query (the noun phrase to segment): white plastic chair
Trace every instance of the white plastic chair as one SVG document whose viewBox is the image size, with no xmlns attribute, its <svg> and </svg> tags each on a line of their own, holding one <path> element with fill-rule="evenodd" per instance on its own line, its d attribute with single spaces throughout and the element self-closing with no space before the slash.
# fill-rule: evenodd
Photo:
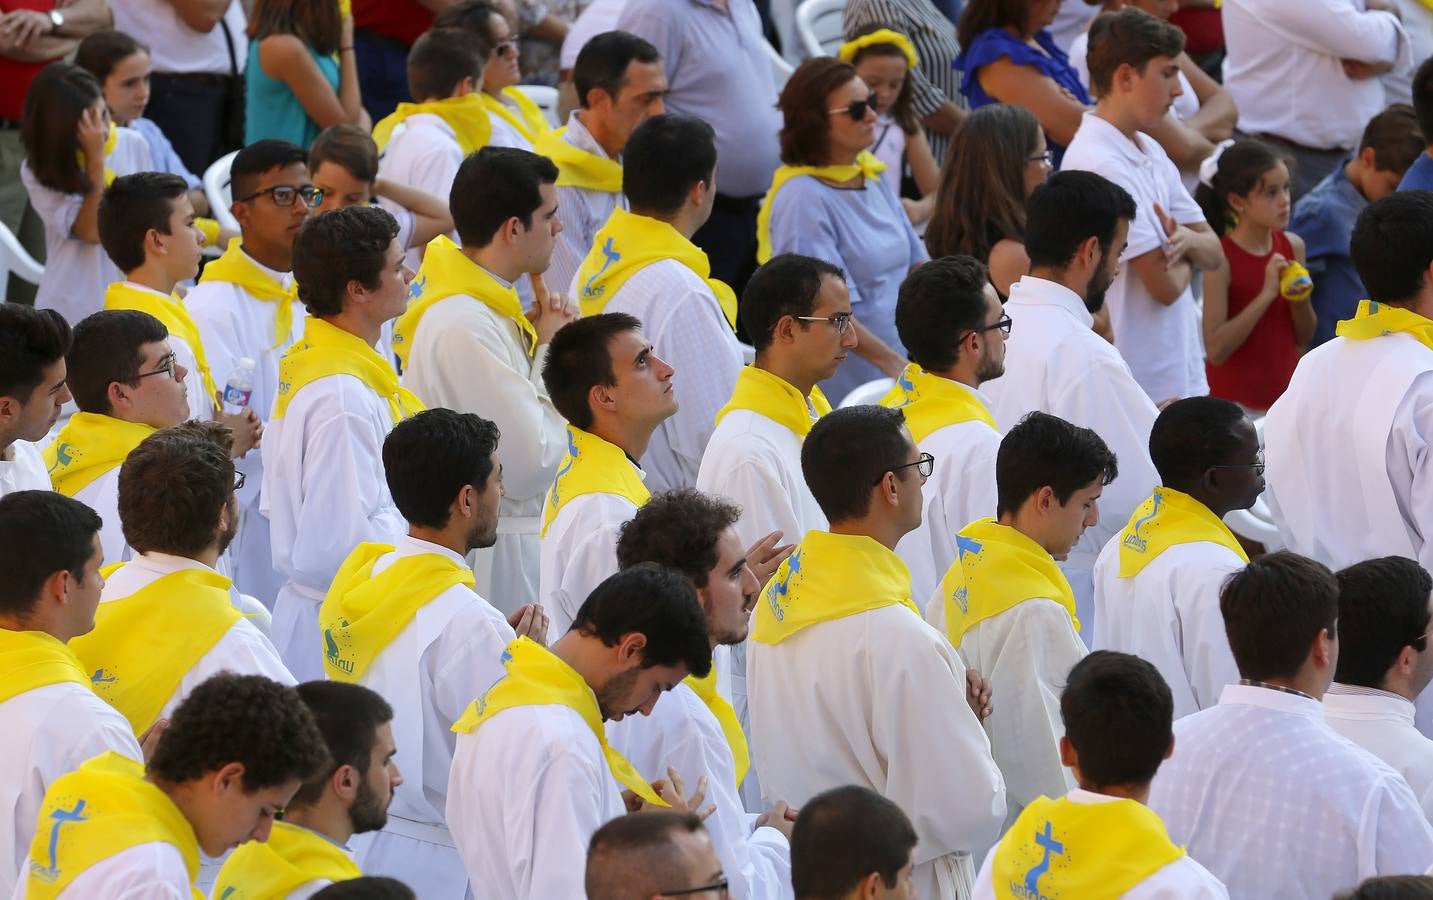
<svg viewBox="0 0 1433 900">
<path fill-rule="evenodd" d="M 518 85 L 517 89 L 523 93 L 539 107 L 552 127 L 557 127 L 562 124 L 558 119 L 558 90 L 553 87 L 538 85 Z"/>
<path fill-rule="evenodd" d="M 763 40 L 763 45 L 772 67 L 773 80 L 778 97 L 786 82 L 794 71 L 794 67 L 786 61 L 770 42 Z M 773 103 L 778 98 L 773 97 Z"/>
<path fill-rule="evenodd" d="M 8 281 L 8 275 L 12 272 L 22 280 L 38 286 L 44 273 L 44 266 L 29 255 L 17 238 L 4 224 L 0 224 L 0 288 L 6 288 Z"/>
<path fill-rule="evenodd" d="M 221 157 L 208 167 L 202 178 L 204 192 L 209 204 L 211 217 L 215 218 L 223 228 L 238 232 L 241 227 L 230 211 L 232 196 L 230 184 L 230 171 L 237 150 Z"/>
<path fill-rule="evenodd" d="M 1235 510 L 1225 516 L 1225 522 L 1233 532 L 1242 537 L 1263 544 L 1269 553 L 1285 548 L 1271 511 L 1262 493 L 1249 510 Z M 1264 416 L 1253 417 L 1253 419 L 1260 446 L 1264 444 Z"/>
<path fill-rule="evenodd" d="M 842 22 L 845 0 L 805 0 L 796 9 L 796 28 L 806 53 L 810 56 L 834 56 L 844 41 L 844 33 Z"/>
<path fill-rule="evenodd" d="M 856 387 L 840 402 L 839 407 L 844 408 L 859 405 L 876 404 L 894 386 L 895 382 L 892 378 L 885 377 L 873 380 Z"/>
</svg>

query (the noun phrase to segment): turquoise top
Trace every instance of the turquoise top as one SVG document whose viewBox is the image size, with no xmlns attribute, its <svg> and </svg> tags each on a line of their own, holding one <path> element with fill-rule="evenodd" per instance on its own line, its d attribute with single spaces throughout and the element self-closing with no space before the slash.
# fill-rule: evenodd
<svg viewBox="0 0 1433 900">
<path fill-rule="evenodd" d="M 258 59 L 259 41 L 252 41 L 249 45 L 246 73 L 245 143 L 249 144 L 261 139 L 276 139 L 287 140 L 307 150 L 321 129 L 307 114 L 287 84 L 280 80 L 271 78 L 264 73 Z M 309 51 L 320 71 L 336 94 L 339 86 L 339 65 L 337 57 L 320 55 L 310 47 Z"/>
</svg>

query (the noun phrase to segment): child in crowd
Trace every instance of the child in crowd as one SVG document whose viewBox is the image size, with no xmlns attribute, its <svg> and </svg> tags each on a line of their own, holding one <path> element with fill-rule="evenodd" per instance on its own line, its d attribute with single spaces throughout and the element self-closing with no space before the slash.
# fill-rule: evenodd
<svg viewBox="0 0 1433 900">
<path fill-rule="evenodd" d="M 1224 259 L 1220 266 L 1204 273 L 1203 332 L 1210 394 L 1236 402 L 1251 410 L 1266 411 L 1286 389 L 1303 350 L 1312 337 L 1317 321 L 1309 296 L 1312 288 L 1294 289 L 1285 273 L 1296 261 L 1301 268 L 1306 255 L 1304 241 L 1286 230 L 1291 210 L 1290 175 L 1285 161 L 1268 144 L 1255 140 L 1239 140 L 1208 161 L 1196 197 L 1212 227 L 1220 233 Z"/>
</svg>

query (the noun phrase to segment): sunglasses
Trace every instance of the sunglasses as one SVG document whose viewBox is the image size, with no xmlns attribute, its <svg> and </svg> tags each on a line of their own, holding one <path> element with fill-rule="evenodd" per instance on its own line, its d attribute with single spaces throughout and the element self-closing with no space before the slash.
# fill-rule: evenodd
<svg viewBox="0 0 1433 900">
<path fill-rule="evenodd" d="M 854 101 L 847 106 L 840 108 L 828 109 L 828 114 L 834 115 L 843 113 L 847 115 L 854 121 L 861 122 L 866 118 L 867 112 L 876 113 L 876 99 L 873 95 L 865 99 Z"/>
</svg>

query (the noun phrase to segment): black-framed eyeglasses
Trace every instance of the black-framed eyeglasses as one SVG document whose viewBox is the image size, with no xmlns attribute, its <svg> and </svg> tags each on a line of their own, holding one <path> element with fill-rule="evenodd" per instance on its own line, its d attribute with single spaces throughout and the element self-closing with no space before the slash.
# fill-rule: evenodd
<svg viewBox="0 0 1433 900">
<path fill-rule="evenodd" d="M 724 898 L 729 897 L 729 880 L 723 876 L 717 881 L 707 885 L 679 890 L 665 890 L 659 892 L 659 896 L 666 897 L 687 896 L 707 892 L 717 892 L 719 897 Z"/>
<path fill-rule="evenodd" d="M 1053 166 L 1054 156 L 1053 151 L 1047 150 L 1042 153 L 1027 156 L 1027 162 L 1040 162 L 1049 166 Z"/>
<path fill-rule="evenodd" d="M 1228 464 L 1214 465 L 1207 467 L 1212 470 L 1223 469 L 1252 469 L 1256 475 L 1261 475 L 1264 473 L 1266 464 L 1264 454 L 1261 449 L 1257 454 L 1254 462 L 1243 464 Z"/>
<path fill-rule="evenodd" d="M 873 113 L 877 113 L 876 104 L 876 99 L 873 94 L 865 99 L 854 101 L 845 107 L 828 109 L 828 114 L 834 115 L 843 113 L 849 116 L 852 120 L 857 122 L 864 121 L 868 110 Z"/>
<path fill-rule="evenodd" d="M 887 472 L 897 473 L 905 469 L 914 467 L 922 477 L 929 478 L 933 472 L 935 459 L 933 455 L 927 452 L 922 452 L 916 461 L 891 468 Z M 881 479 L 874 483 L 879 484 Z"/>
<path fill-rule="evenodd" d="M 234 485 L 234 491 L 237 492 L 243 489 L 246 482 L 246 475 L 243 471 L 235 470 Z"/>
<path fill-rule="evenodd" d="M 309 184 L 300 186 L 284 185 L 275 185 L 255 192 L 235 202 L 248 202 L 266 194 L 270 196 L 275 205 L 282 208 L 292 207 L 296 199 L 302 199 L 305 205 L 313 209 L 321 204 L 324 196 L 324 190 Z"/>
<path fill-rule="evenodd" d="M 131 383 L 136 383 L 144 378 L 156 375 L 166 374 L 177 381 L 181 380 L 177 372 L 178 364 L 177 355 L 172 351 L 161 359 L 158 365 L 154 370 L 137 374 Z"/>
<path fill-rule="evenodd" d="M 837 333 L 843 335 L 850 330 L 853 319 L 853 313 L 843 312 L 826 317 L 806 316 L 795 316 L 795 320 L 806 322 L 825 322 L 835 327 Z"/>
<path fill-rule="evenodd" d="M 1003 314 L 1000 319 L 994 323 L 974 329 L 966 333 L 966 337 L 970 334 L 979 334 L 993 330 L 999 330 L 1003 335 L 1008 337 L 1011 333 L 1013 328 L 1013 319 L 1007 314 Z"/>
</svg>

